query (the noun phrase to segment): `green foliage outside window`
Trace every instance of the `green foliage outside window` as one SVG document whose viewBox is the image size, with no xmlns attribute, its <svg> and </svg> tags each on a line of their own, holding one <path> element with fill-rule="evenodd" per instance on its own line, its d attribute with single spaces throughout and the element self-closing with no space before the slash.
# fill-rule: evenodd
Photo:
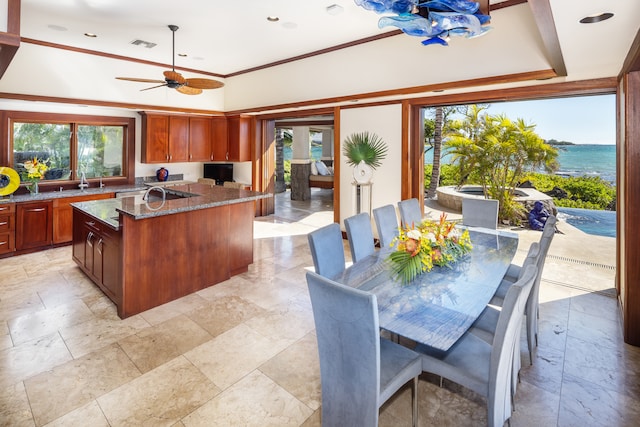
<svg viewBox="0 0 640 427">
<path fill-rule="evenodd" d="M 41 123 L 13 122 L 13 144 L 14 166 L 21 176 L 24 168 L 21 164 L 26 160 L 36 158 L 46 163 L 49 168 L 44 177 L 45 180 L 67 180 L 78 179 L 81 173 L 85 173 L 86 178 L 94 178 L 108 176 L 123 176 L 124 126 L 81 125 L 72 123 Z M 71 155 L 74 143 L 76 155 L 74 159 Z M 78 135 L 74 139 L 74 132 Z"/>
</svg>

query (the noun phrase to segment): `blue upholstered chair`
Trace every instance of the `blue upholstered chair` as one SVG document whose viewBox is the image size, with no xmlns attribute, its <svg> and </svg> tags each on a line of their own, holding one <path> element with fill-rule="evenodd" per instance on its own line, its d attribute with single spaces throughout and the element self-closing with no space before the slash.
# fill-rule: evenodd
<svg viewBox="0 0 640 427">
<path fill-rule="evenodd" d="M 400 214 L 402 226 L 405 227 L 411 227 L 417 225 L 421 223 L 423 219 L 423 210 L 417 198 L 411 198 L 413 199 L 408 199 L 398 202 L 398 206 Z"/>
<path fill-rule="evenodd" d="M 462 198 L 462 223 L 467 226 L 474 227 L 482 227 L 492 229 L 497 229 L 499 205 L 498 200 L 488 199 L 474 199 Z"/>
<path fill-rule="evenodd" d="M 375 249 L 374 239 L 372 230 L 370 217 L 368 213 L 362 212 L 344 220 L 347 238 L 349 243 L 352 259 L 354 263 L 374 253 Z"/>
<path fill-rule="evenodd" d="M 557 221 L 556 216 L 550 216 L 547 220 L 540 239 L 538 255 L 536 259 L 536 264 L 538 271 L 536 279 L 530 296 L 527 302 L 526 315 L 526 323 L 527 341 L 530 363 L 533 364 L 538 343 L 539 294 L 540 283 L 547 255 L 555 233 L 555 228 Z M 511 264 L 503 280 L 491 301 L 491 305 L 501 306 L 508 289 L 522 274 L 522 267 L 514 264 Z"/>
<path fill-rule="evenodd" d="M 322 426 L 377 426 L 380 407 L 406 383 L 413 379 L 412 399 L 413 425 L 417 426 L 417 387 L 418 377 L 422 371 L 422 362 L 419 355 L 411 350 L 380 337 L 376 295 L 339 284 L 308 271 L 306 276 L 313 310 L 319 352 L 322 394 Z"/>
<path fill-rule="evenodd" d="M 328 278 L 335 278 L 345 270 L 345 259 L 344 248 L 342 240 L 342 233 L 337 223 L 332 223 L 308 234 L 308 239 L 316 273 Z"/>
<path fill-rule="evenodd" d="M 373 214 L 376 225 L 381 248 L 388 248 L 391 244 L 394 238 L 398 236 L 398 220 L 395 207 L 392 205 L 387 205 L 373 209 Z"/>
<path fill-rule="evenodd" d="M 511 384 L 512 380 L 514 350 L 521 325 L 528 296 L 535 280 L 537 270 L 536 266 L 526 266 L 522 278 L 509 288 L 499 315 L 494 339 L 492 345 L 471 333 L 464 334 L 448 352 L 439 352 L 422 345 L 416 346 L 416 351 L 422 352 L 423 370 L 441 376 L 472 390 L 487 399 L 487 424 L 492 427 L 503 426 L 504 422 L 510 418 L 512 410 Z"/>
</svg>

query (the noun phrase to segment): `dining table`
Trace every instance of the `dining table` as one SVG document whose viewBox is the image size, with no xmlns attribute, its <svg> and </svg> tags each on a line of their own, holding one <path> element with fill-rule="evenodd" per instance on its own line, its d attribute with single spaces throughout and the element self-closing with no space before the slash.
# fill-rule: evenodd
<svg viewBox="0 0 640 427">
<path fill-rule="evenodd" d="M 441 351 L 447 351 L 471 326 L 480 315 L 494 295 L 515 255 L 518 245 L 518 235 L 514 232 L 473 227 L 460 227 L 468 230 L 472 245 L 472 250 L 454 263 L 443 267 L 435 266 L 430 271 L 419 274 L 411 281 L 405 284 L 393 275 L 388 257 L 393 248 L 381 249 L 351 265 L 335 279 L 339 283 L 373 293 L 377 299 L 380 328 Z"/>
</svg>

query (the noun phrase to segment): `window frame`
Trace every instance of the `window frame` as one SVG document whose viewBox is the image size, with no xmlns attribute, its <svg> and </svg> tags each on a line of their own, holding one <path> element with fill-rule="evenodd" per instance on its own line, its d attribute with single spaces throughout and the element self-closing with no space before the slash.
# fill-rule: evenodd
<svg viewBox="0 0 640 427">
<path fill-rule="evenodd" d="M 102 183 L 106 185 L 132 185 L 135 181 L 135 118 L 124 117 L 49 113 L 14 111 L 2 111 L 2 135 L 0 142 L 5 148 L 0 154 L 0 164 L 13 166 L 13 133 L 14 123 L 26 123 L 69 124 L 71 128 L 70 150 L 71 162 L 71 180 L 59 180 L 41 181 L 40 188 L 44 191 L 61 188 L 66 189 L 76 189 L 80 181 L 74 169 L 77 158 L 78 143 L 77 138 L 77 129 L 79 125 L 98 126 L 123 126 L 123 153 L 122 176 L 114 177 L 102 177 Z M 87 179 L 91 187 L 96 186 L 91 184 L 100 182 L 100 177 Z"/>
</svg>

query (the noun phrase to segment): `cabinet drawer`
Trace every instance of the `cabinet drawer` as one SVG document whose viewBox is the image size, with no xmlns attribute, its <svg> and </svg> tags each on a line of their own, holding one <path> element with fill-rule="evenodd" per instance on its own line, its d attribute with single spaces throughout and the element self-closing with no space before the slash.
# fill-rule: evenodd
<svg viewBox="0 0 640 427">
<path fill-rule="evenodd" d="M 15 244 L 14 239 L 14 233 L 12 232 L 10 233 L 0 233 L 0 254 L 4 254 L 6 253 L 13 252 Z"/>
<path fill-rule="evenodd" d="M 14 213 L 15 211 L 15 203 L 9 203 L 5 204 L 0 204 L 0 216 L 4 215 L 5 214 Z"/>
<path fill-rule="evenodd" d="M 15 230 L 14 229 L 14 215 L 5 215 L 0 213 L 0 233 L 6 232 Z"/>
</svg>

